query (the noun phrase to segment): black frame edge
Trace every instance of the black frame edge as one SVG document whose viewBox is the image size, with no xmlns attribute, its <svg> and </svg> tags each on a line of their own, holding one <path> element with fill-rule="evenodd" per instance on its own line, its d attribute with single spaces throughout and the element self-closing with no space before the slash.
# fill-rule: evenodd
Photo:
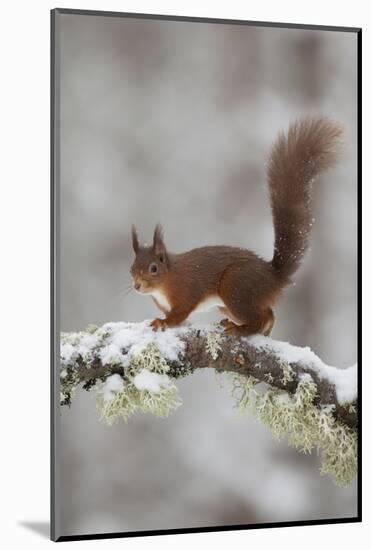
<svg viewBox="0 0 371 550">
<path fill-rule="evenodd" d="M 348 523 L 357 523 L 361 521 L 358 517 L 350 518 L 338 518 L 334 519 L 293 521 L 274 523 L 266 523 L 246 525 L 234 525 L 175 529 L 138 531 L 106 533 L 62 536 L 56 539 L 56 542 L 63 542 L 83 540 L 94 540 L 116 538 L 127 538 L 151 536 L 158 536 L 180 534 L 190 534 L 197 533 L 239 531 L 243 530 L 276 528 L 295 527 L 323 525 L 343 524 Z"/>
<path fill-rule="evenodd" d="M 357 335 L 357 350 L 358 354 L 357 363 L 357 373 L 358 379 L 357 383 L 358 397 L 358 466 L 357 489 L 357 509 L 359 520 L 362 521 L 362 416 L 363 412 L 362 405 L 362 28 L 357 31 L 357 286 L 357 316 L 358 320 Z"/>
</svg>

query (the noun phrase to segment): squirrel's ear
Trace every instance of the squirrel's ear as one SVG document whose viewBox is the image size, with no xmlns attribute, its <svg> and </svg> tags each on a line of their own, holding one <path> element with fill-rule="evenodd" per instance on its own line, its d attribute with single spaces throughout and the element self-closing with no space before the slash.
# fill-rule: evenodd
<svg viewBox="0 0 371 550">
<path fill-rule="evenodd" d="M 158 223 L 155 228 L 153 240 L 153 249 L 155 253 L 155 254 L 159 255 L 164 254 L 162 255 L 166 255 L 166 247 L 164 243 L 164 239 L 162 226 Z"/>
<path fill-rule="evenodd" d="M 139 243 L 137 231 L 135 226 L 133 224 L 131 228 L 132 243 L 133 249 L 135 253 L 136 255 L 139 249 Z"/>
</svg>

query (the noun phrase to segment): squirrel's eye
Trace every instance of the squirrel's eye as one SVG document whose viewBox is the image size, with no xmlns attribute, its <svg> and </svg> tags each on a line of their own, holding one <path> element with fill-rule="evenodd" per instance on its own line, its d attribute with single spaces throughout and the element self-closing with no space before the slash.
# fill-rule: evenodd
<svg viewBox="0 0 371 550">
<path fill-rule="evenodd" d="M 153 274 L 157 273 L 158 272 L 158 268 L 156 264 L 157 263 L 151 263 L 149 267 L 149 272 Z"/>
</svg>

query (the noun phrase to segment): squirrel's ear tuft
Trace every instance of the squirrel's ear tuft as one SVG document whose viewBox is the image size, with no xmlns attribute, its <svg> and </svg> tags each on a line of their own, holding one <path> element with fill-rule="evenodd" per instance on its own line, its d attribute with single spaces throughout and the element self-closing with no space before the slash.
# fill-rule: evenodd
<svg viewBox="0 0 371 550">
<path fill-rule="evenodd" d="M 166 255 L 166 247 L 164 243 L 164 238 L 162 226 L 158 223 L 155 228 L 153 239 L 153 249 L 155 253 L 155 254 L 162 255 Z"/>
<path fill-rule="evenodd" d="M 133 224 L 131 228 L 132 243 L 133 249 L 135 253 L 136 255 L 139 249 L 139 245 L 138 234 L 135 226 Z"/>
</svg>

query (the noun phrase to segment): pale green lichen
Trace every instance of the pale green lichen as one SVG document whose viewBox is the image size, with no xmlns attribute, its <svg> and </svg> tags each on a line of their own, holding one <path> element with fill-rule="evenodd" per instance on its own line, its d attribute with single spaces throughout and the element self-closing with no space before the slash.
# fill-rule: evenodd
<svg viewBox="0 0 371 550">
<path fill-rule="evenodd" d="M 158 348 L 154 343 L 150 343 L 144 350 L 137 355 L 134 355 L 131 360 L 129 370 L 132 374 L 136 374 L 142 369 L 146 369 L 152 372 L 159 374 L 166 374 L 169 369 L 169 367 L 166 361 L 162 356 Z"/>
<path fill-rule="evenodd" d="M 102 384 L 97 391 L 97 405 L 100 412 L 100 419 L 104 421 L 106 424 L 111 425 L 118 421 L 121 417 L 126 423 L 138 408 L 138 398 L 135 388 L 128 387 L 126 384 L 112 399 L 108 400 L 104 398 L 104 390 Z"/>
<path fill-rule="evenodd" d="M 61 405 L 66 405 L 70 406 L 72 400 L 75 395 L 78 382 L 78 377 L 76 373 L 73 369 L 66 367 L 61 370 L 60 375 L 60 401 Z"/>
<path fill-rule="evenodd" d="M 281 368 L 283 373 L 281 379 L 282 384 L 285 385 L 290 382 L 294 380 L 294 372 L 290 365 L 287 363 L 282 363 Z"/>
<path fill-rule="evenodd" d="M 245 381 L 241 375 L 234 378 L 234 394 L 236 389 L 240 389 L 237 404 L 240 411 L 248 410 L 267 426 L 275 437 L 279 439 L 286 437 L 289 444 L 305 454 L 316 448 L 322 451 L 322 458 L 320 470 L 321 474 L 328 474 L 333 476 L 337 485 L 346 486 L 351 483 L 357 472 L 357 432 L 334 418 L 332 405 L 319 408 L 313 403 L 317 390 L 316 386 L 309 376 L 303 378 L 299 383 L 296 391 L 292 396 L 283 390 L 271 388 L 261 394 L 256 390 L 257 380 L 249 376 Z"/>
<path fill-rule="evenodd" d="M 108 400 L 104 398 L 104 382 L 99 388 L 97 394 L 97 404 L 100 411 L 100 418 L 110 426 L 121 418 L 126 422 L 136 411 L 144 413 L 150 413 L 159 417 L 167 417 L 182 404 L 178 394 L 178 390 L 174 383 L 168 380 L 167 384 L 155 392 L 147 389 L 138 389 L 135 385 L 134 379 L 136 375 L 144 369 L 153 373 L 164 375 L 169 370 L 169 366 L 161 355 L 157 347 L 153 344 L 149 344 L 142 352 L 132 358 L 130 364 L 125 371 L 124 384 L 121 390 L 117 392 L 113 398 Z"/>
<path fill-rule="evenodd" d="M 348 410 L 350 414 L 356 414 L 357 412 L 357 408 L 356 403 L 350 403 L 348 406 Z"/>
<path fill-rule="evenodd" d="M 336 420 L 333 414 L 333 405 L 320 408 L 313 403 L 317 388 L 313 381 L 308 377 L 303 378 L 299 383 L 296 392 L 292 395 L 280 389 L 272 389 L 259 393 L 255 388 L 257 381 L 248 377 L 245 383 L 240 383 L 243 390 L 239 396 L 238 405 L 239 411 L 248 410 L 270 429 L 275 438 L 279 439 L 286 437 L 289 444 L 305 454 L 316 448 L 322 451 L 321 474 L 331 474 L 338 486 L 346 486 L 351 483 L 357 472 L 357 436 L 356 431 Z"/>
<path fill-rule="evenodd" d="M 222 339 L 222 335 L 216 332 L 211 332 L 213 333 L 208 333 L 206 336 L 206 349 L 207 351 L 211 356 L 213 360 L 217 360 L 219 355 L 219 353 L 222 349 L 221 343 Z"/>
<path fill-rule="evenodd" d="M 249 409 L 253 407 L 257 393 L 255 389 L 256 386 L 259 382 L 254 376 L 246 375 L 232 374 L 232 396 L 234 396 L 236 400 L 237 405 L 237 409 L 242 413 Z"/>
<path fill-rule="evenodd" d="M 349 427 L 336 422 L 330 434 L 321 442 L 323 451 L 322 462 L 320 471 L 322 475 L 329 474 L 335 477 L 336 483 L 340 486 L 347 486 L 351 484 L 357 472 L 357 433 Z"/>
<path fill-rule="evenodd" d="M 100 418 L 109 425 L 113 424 L 121 418 L 126 422 L 135 412 L 150 413 L 159 417 L 167 417 L 180 406 L 181 402 L 178 395 L 178 390 L 174 384 L 162 389 L 159 393 L 154 393 L 147 390 L 139 390 L 131 383 L 125 385 L 123 389 L 118 392 L 112 400 L 105 400 L 102 394 L 98 392 L 97 399 L 97 404 L 100 411 Z"/>
<path fill-rule="evenodd" d="M 338 485 L 345 486 L 351 483 L 357 472 L 357 431 L 335 419 L 332 406 L 318 407 L 314 402 L 317 388 L 310 376 L 303 377 L 299 382 L 295 393 L 291 394 L 286 391 L 270 387 L 251 376 L 232 374 L 233 392 L 240 412 L 248 410 L 265 424 L 277 439 L 287 438 L 290 445 L 305 453 L 317 448 L 321 450 L 322 455 L 321 474 L 331 474 Z M 169 415 L 181 404 L 177 388 L 167 375 L 170 367 L 155 343 L 151 343 L 139 353 L 133 353 L 122 349 L 123 356 L 119 358 L 120 374 L 114 374 L 122 377 L 122 385 L 117 384 L 117 391 L 105 392 L 105 379 L 100 383 L 97 392 L 97 404 L 100 410 L 102 420 L 111 425 L 121 418 L 126 422 L 137 411 L 163 417 Z M 77 373 L 80 363 L 89 366 L 93 356 L 98 356 L 101 349 L 109 343 L 113 329 L 110 325 L 99 328 L 93 325 L 88 327 L 86 332 L 62 333 L 61 344 L 65 346 L 61 361 L 61 404 L 70 404 L 79 380 Z M 164 384 L 156 391 L 136 387 L 134 380 L 143 369 L 155 374 L 163 376 Z M 206 340 L 206 349 L 214 361 L 218 359 L 221 349 L 222 334 L 217 333 L 208 333 Z M 290 366 L 285 363 L 281 365 L 282 373 L 281 383 L 285 385 L 294 380 L 294 373 Z M 350 414 L 357 412 L 356 403 L 349 403 L 347 407 Z M 265 373 L 264 378 L 269 385 L 275 381 L 270 373 Z M 92 385 L 89 381 L 84 384 L 84 389 L 89 389 Z"/>
</svg>

